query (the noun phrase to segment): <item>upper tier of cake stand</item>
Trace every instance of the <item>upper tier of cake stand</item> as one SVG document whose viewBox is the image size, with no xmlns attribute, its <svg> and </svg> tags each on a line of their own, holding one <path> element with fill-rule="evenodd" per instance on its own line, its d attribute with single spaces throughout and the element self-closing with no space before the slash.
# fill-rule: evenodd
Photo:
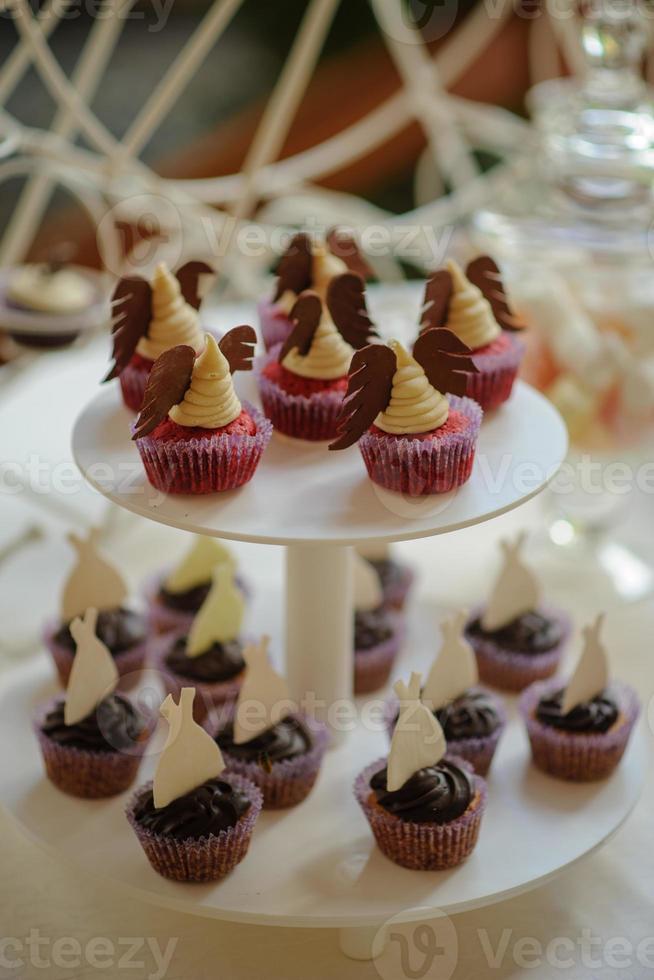
<svg viewBox="0 0 654 980">
<path fill-rule="evenodd" d="M 567 435 L 562 419 L 548 401 L 526 384 L 518 382 L 511 400 L 483 421 L 474 469 L 468 484 L 449 494 L 413 499 L 377 488 L 369 479 L 357 447 L 338 453 L 329 452 L 324 444 L 307 444 L 274 434 L 251 483 L 236 491 L 202 496 L 165 496 L 148 485 L 135 445 L 130 440 L 131 414 L 123 407 L 117 384 L 104 387 L 80 414 L 73 432 L 73 452 L 77 463 L 90 484 L 115 503 L 141 516 L 192 532 L 259 543 L 283 545 L 324 543 L 346 545 L 369 541 L 407 540 L 447 532 L 488 520 L 519 505 L 541 490 L 559 467 L 567 452 Z M 253 378 L 241 377 L 241 395 L 256 401 Z"/>
</svg>

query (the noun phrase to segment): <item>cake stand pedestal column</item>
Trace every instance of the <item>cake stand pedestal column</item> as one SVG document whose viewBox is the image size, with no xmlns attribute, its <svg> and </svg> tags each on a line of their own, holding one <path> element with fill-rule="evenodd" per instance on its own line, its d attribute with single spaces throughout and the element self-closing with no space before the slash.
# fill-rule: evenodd
<svg viewBox="0 0 654 980">
<path fill-rule="evenodd" d="M 309 711 L 331 726 L 335 742 L 341 742 L 343 734 L 335 731 L 336 706 L 341 702 L 350 704 L 353 694 L 353 631 L 352 548 L 335 545 L 303 545 L 289 545 L 286 550 L 286 672 L 293 698 L 303 703 Z"/>
<path fill-rule="evenodd" d="M 363 926 L 359 927 L 342 928 L 339 931 L 339 947 L 342 953 L 350 959 L 360 961 L 369 961 L 380 955 L 384 950 L 386 943 L 386 938 L 380 934 L 380 926 Z"/>
</svg>

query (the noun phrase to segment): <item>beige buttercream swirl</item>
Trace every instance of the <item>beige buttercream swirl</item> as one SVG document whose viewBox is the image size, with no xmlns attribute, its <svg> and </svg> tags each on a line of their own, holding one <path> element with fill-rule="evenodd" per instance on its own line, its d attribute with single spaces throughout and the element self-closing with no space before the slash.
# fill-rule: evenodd
<svg viewBox="0 0 654 980">
<path fill-rule="evenodd" d="M 6 292 L 9 299 L 24 308 L 38 312 L 57 314 L 76 313 L 90 305 L 94 297 L 93 285 L 80 274 L 71 269 L 60 269 L 52 272 L 46 264 L 29 264 L 21 267 L 11 274 L 7 286 Z"/>
<path fill-rule="evenodd" d="M 332 278 L 348 271 L 348 267 L 344 261 L 330 252 L 324 245 L 314 245 L 312 249 L 312 264 L 310 289 L 317 293 L 324 305 L 326 298 L 327 289 Z M 282 294 L 276 304 L 279 310 L 285 314 L 289 314 L 297 298 L 296 293 L 289 289 Z"/>
<path fill-rule="evenodd" d="M 332 380 L 347 376 L 354 352 L 352 347 L 345 341 L 327 313 L 323 312 L 320 322 L 317 328 L 307 355 L 303 357 L 295 347 L 287 354 L 282 363 L 283 367 L 295 374 L 309 379 Z"/>
<path fill-rule="evenodd" d="M 447 421 L 449 413 L 449 404 L 446 398 L 430 384 L 423 369 L 398 341 L 393 340 L 388 343 L 396 355 L 396 370 L 393 376 L 391 398 L 387 408 L 377 416 L 375 423 L 377 427 L 390 434 L 417 434 L 429 432 L 439 428 Z"/>
<path fill-rule="evenodd" d="M 474 351 L 490 343 L 500 335 L 501 329 L 494 318 L 491 307 L 477 286 L 469 281 L 458 264 L 451 260 L 446 264 L 452 278 L 453 290 L 449 303 L 446 327 L 457 335 L 461 341 Z"/>
<path fill-rule="evenodd" d="M 204 350 L 194 363 L 190 384 L 181 403 L 173 407 L 169 413 L 170 419 L 180 425 L 190 427 L 197 426 L 210 429 L 222 428 L 237 418 L 241 414 L 242 406 L 236 394 L 228 362 L 212 335 L 207 334 Z"/>
<path fill-rule="evenodd" d="M 161 263 L 156 267 L 152 282 L 152 316 L 146 335 L 140 339 L 136 349 L 144 357 L 154 360 L 162 353 L 177 345 L 188 345 L 193 347 L 198 354 L 202 348 L 204 341 L 197 311 L 184 300 L 177 278 L 170 272 L 165 263 Z"/>
</svg>

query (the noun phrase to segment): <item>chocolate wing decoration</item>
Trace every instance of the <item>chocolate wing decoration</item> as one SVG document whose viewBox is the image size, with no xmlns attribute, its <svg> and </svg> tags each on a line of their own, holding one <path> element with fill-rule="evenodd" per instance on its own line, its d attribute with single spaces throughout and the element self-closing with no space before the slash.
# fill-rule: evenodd
<svg viewBox="0 0 654 980">
<path fill-rule="evenodd" d="M 188 262 L 177 270 L 176 277 L 180 285 L 181 291 L 185 301 L 197 310 L 199 309 L 205 294 L 205 290 L 199 290 L 200 278 L 206 276 L 215 276 L 215 270 L 205 262 L 196 260 Z"/>
<path fill-rule="evenodd" d="M 382 344 L 366 346 L 354 354 L 350 368 L 348 387 L 338 424 L 340 436 L 327 447 L 331 450 L 345 449 L 355 444 L 374 422 L 379 413 L 385 410 L 391 398 L 393 376 L 396 370 L 396 355 L 392 349 Z"/>
<path fill-rule="evenodd" d="M 255 329 L 247 324 L 232 329 L 225 334 L 219 343 L 219 348 L 229 363 L 230 373 L 233 374 L 237 371 L 251 371 L 253 366 L 254 351 L 257 341 Z"/>
<path fill-rule="evenodd" d="M 511 310 L 499 268 L 495 262 L 490 256 L 484 255 L 470 262 L 466 269 L 466 276 L 472 283 L 478 287 L 491 306 L 494 318 L 503 330 L 514 331 L 521 331 L 527 326 L 515 316 Z"/>
<path fill-rule="evenodd" d="M 413 357 L 422 367 L 430 384 L 440 392 L 462 396 L 466 394 L 467 382 L 466 373 L 477 373 L 478 369 L 474 362 L 471 350 L 451 331 L 442 328 L 427 330 L 418 336 L 413 349 Z"/>
<path fill-rule="evenodd" d="M 103 383 L 120 375 L 131 359 L 141 338 L 146 335 L 151 318 L 152 308 L 152 290 L 149 282 L 140 277 L 121 278 L 114 289 L 111 302 L 115 318 L 112 331 L 113 335 L 113 364 Z"/>
<path fill-rule="evenodd" d="M 436 328 L 440 328 L 444 326 L 447 320 L 448 309 L 453 289 L 452 277 L 448 269 L 439 269 L 433 273 L 426 283 L 420 325 L 420 332 Z"/>
<path fill-rule="evenodd" d="M 365 280 L 373 277 L 374 273 L 362 254 L 354 237 L 346 232 L 341 231 L 337 228 L 331 228 L 326 235 L 326 243 L 329 250 L 333 255 L 341 259 L 347 266 L 350 271 L 360 276 Z"/>
<path fill-rule="evenodd" d="M 301 232 L 294 235 L 285 253 L 282 257 L 277 268 L 278 284 L 272 301 L 276 301 L 288 290 L 298 294 L 310 287 L 312 280 L 312 246 L 310 236 L 305 233 Z"/>
<path fill-rule="evenodd" d="M 305 290 L 297 299 L 288 317 L 294 324 L 292 331 L 282 347 L 278 359 L 280 364 L 290 351 L 297 347 L 300 356 L 307 356 L 322 315 L 322 302 L 317 294 L 309 290 Z"/>
<path fill-rule="evenodd" d="M 148 378 L 141 410 L 137 419 L 132 437 L 135 440 L 152 432 L 165 417 L 173 406 L 181 402 L 190 383 L 195 359 L 195 351 L 191 346 L 179 345 L 164 352 L 155 361 Z"/>
<path fill-rule="evenodd" d="M 371 337 L 377 337 L 378 333 L 368 314 L 365 297 L 365 284 L 360 275 L 350 272 L 334 277 L 329 283 L 326 296 L 326 303 L 333 320 L 344 340 L 355 349 L 361 349 L 369 343 Z"/>
</svg>

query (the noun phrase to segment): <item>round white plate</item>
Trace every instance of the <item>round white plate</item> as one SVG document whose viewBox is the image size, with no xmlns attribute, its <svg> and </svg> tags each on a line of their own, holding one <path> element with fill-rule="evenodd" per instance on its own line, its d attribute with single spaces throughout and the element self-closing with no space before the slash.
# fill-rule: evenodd
<svg viewBox="0 0 654 980">
<path fill-rule="evenodd" d="M 197 533 L 268 544 L 301 544 L 312 543 L 351 544 L 366 540 L 404 540 L 447 532 L 498 516 L 525 501 L 542 489 L 559 467 L 567 451 L 567 433 L 559 414 L 544 397 L 522 382 L 517 384 L 511 400 L 483 421 L 473 473 L 467 484 L 449 494 L 414 499 L 381 489 L 370 481 L 357 448 L 330 453 L 324 444 L 311 444 L 274 435 L 251 482 L 241 489 L 221 494 L 186 496 L 161 494 L 148 484 L 136 447 L 128 438 L 133 415 L 123 407 L 117 385 L 105 386 L 82 412 L 74 428 L 72 445 L 75 460 L 90 484 L 114 502 L 142 516 Z M 255 401 L 254 379 L 245 376 L 242 394 Z"/>
<path fill-rule="evenodd" d="M 414 910 L 418 920 L 433 910 L 454 913 L 493 903 L 538 886 L 598 848 L 623 822 L 639 798 L 645 766 L 645 744 L 640 730 L 635 734 L 623 761 L 611 779 L 595 784 L 568 784 L 545 776 L 530 766 L 527 739 L 511 705 L 511 721 L 500 745 L 489 780 L 489 800 L 477 848 L 465 864 L 447 872 L 416 873 L 397 867 L 380 854 L 350 789 L 357 772 L 387 751 L 386 734 L 360 724 L 344 745 L 327 754 L 316 788 L 304 803 L 290 811 L 261 814 L 248 855 L 228 879 L 214 885 L 186 885 L 163 880 L 151 869 L 123 813 L 127 795 L 107 801 L 82 801 L 62 794 L 44 778 L 39 751 L 29 722 L 36 705 L 55 693 L 50 664 L 41 658 L 5 677 L 0 703 L 0 742 L 12 749 L 6 752 L 0 780 L 1 801 L 25 832 L 45 848 L 87 871 L 118 883 L 145 900 L 185 912 L 239 922 L 277 926 L 336 927 L 377 926 L 399 913 Z M 138 780 L 150 779 L 157 757 L 147 757 Z M 423 619 L 423 653 L 430 648 L 427 619 Z M 411 667 L 420 667 L 420 658 L 412 641 Z M 358 701 L 359 712 L 371 701 Z"/>
<path fill-rule="evenodd" d="M 72 266 L 74 270 L 90 282 L 94 291 L 94 297 L 91 303 L 81 311 L 68 314 L 51 314 L 14 307 L 6 300 L 6 288 L 13 269 L 0 270 L 0 317 L 3 327 L 18 338 L 22 334 L 46 337 L 53 335 L 75 334 L 94 329 L 109 323 L 111 318 L 111 309 L 109 301 L 109 283 L 106 275 L 93 269 L 80 266 Z"/>
</svg>

